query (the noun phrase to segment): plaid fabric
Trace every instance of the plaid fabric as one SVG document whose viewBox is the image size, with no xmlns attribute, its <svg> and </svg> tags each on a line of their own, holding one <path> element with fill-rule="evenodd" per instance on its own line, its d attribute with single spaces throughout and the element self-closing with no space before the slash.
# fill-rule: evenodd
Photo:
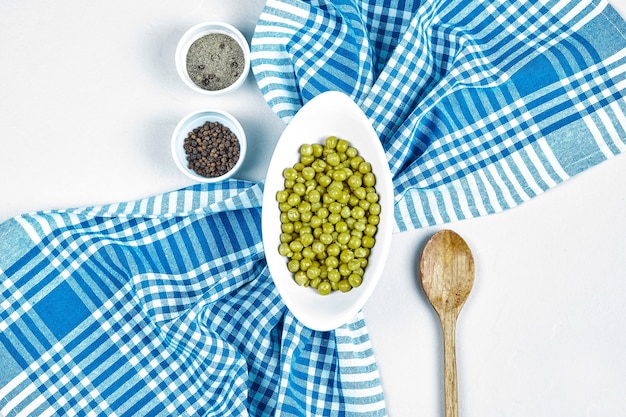
<svg viewBox="0 0 626 417">
<path fill-rule="evenodd" d="M 361 314 L 350 323 L 333 332 L 314 332 L 300 325 L 286 309 L 268 273 L 261 242 L 260 209 L 262 186 L 233 180 L 216 187 L 202 185 L 135 202 L 82 209 L 38 213 L 14 218 L 0 225 L 0 413 L 5 416 L 197 416 L 350 415 L 359 410 L 371 411 L 371 416 L 385 413 L 382 391 L 370 341 Z"/>
<path fill-rule="evenodd" d="M 232 180 L 218 186 L 201 185 L 135 202 L 20 216 L 0 224 L 0 413 L 7 417 L 21 415 L 169 416 L 290 415 L 382 415 L 386 413 L 379 375 L 362 314 L 335 332 L 313 332 L 299 324 L 285 308 L 268 275 L 261 244 L 260 217 L 262 185 Z M 626 24 L 604 1 L 552 2 L 375 1 L 269 0 L 252 39 L 253 71 L 269 105 L 287 122 L 304 103 L 324 90 L 341 90 L 352 96 L 370 118 L 385 147 L 396 186 L 396 230 L 404 230 L 487 214 L 516 206 L 564 180 L 624 150 L 626 134 L 626 40 Z"/>
<path fill-rule="evenodd" d="M 326 90 L 340 90 L 351 96 L 365 111 L 385 146 L 396 189 L 396 230 L 411 229 L 494 213 L 519 205 L 570 177 L 626 149 L 626 24 L 606 1 L 547 1 L 543 2 L 434 0 L 430 1 L 318 0 L 269 0 L 257 26 L 252 43 L 253 72 L 269 105 L 287 122 L 306 101 Z"/>
</svg>

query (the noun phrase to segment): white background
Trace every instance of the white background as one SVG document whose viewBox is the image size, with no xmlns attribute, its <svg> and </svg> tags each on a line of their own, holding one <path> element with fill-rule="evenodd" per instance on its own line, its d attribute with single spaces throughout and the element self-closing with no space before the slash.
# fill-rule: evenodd
<svg viewBox="0 0 626 417">
<path fill-rule="evenodd" d="M 189 90 L 179 79 L 174 69 L 174 51 L 179 37 L 192 25 L 207 20 L 223 20 L 236 26 L 250 39 L 264 0 L 199 1 L 14 1 L 0 1 L 0 221 L 30 211 L 91 205 L 138 199 L 192 184 L 177 170 L 169 154 L 170 135 L 176 123 L 187 113 L 206 106 L 227 110 L 239 118 L 249 137 L 248 157 L 239 178 L 256 180 L 264 178 L 273 147 L 284 126 L 264 103 L 251 74 L 243 88 L 222 98 L 207 97 Z M 626 416 L 626 218 L 626 154 L 591 169 L 519 207 L 500 214 L 446 225 L 461 234 L 473 249 L 477 271 L 474 289 L 460 316 L 457 332 L 460 413 L 465 416 Z M 442 343 L 438 320 L 416 280 L 417 259 L 427 239 L 441 227 L 396 234 L 384 278 L 364 310 L 381 375 L 390 416 L 439 416 L 443 414 Z M 622 15 L 626 16 L 625 0 L 612 0 Z"/>
</svg>

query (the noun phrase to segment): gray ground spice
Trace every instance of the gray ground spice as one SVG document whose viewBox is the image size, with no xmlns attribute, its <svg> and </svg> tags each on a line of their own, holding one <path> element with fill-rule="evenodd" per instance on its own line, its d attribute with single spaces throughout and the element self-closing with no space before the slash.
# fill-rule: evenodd
<svg viewBox="0 0 626 417">
<path fill-rule="evenodd" d="M 211 33 L 200 38 L 193 42 L 189 49 L 186 59 L 187 71 L 192 81 L 198 86 L 203 89 L 213 91 L 224 89 L 231 85 L 237 80 L 244 70 L 245 60 L 243 51 L 241 47 L 234 38 L 228 35 L 219 33 Z"/>
</svg>

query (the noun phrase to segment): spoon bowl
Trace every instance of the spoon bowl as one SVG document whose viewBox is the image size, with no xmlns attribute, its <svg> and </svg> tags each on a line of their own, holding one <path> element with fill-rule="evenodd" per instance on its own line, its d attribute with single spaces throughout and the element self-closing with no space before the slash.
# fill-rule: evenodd
<svg viewBox="0 0 626 417">
<path fill-rule="evenodd" d="M 445 413 L 446 417 L 458 417 L 458 399 L 455 342 L 456 321 L 460 311 L 468 297 L 473 286 L 475 269 L 472 253 L 469 247 L 462 237 L 450 230 L 442 230 L 431 237 L 424 249 L 420 262 L 420 275 L 424 292 L 440 318 L 444 343 L 444 381 Z"/>
</svg>

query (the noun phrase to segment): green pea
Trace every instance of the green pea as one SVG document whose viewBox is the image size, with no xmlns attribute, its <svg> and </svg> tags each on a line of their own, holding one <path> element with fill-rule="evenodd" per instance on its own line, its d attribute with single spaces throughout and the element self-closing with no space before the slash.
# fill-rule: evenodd
<svg viewBox="0 0 626 417">
<path fill-rule="evenodd" d="M 306 275 L 306 272 L 302 271 L 299 271 L 294 274 L 294 278 L 296 283 L 301 286 L 308 286 L 309 284 L 309 280 Z"/>
<path fill-rule="evenodd" d="M 374 203 L 378 202 L 379 198 L 379 195 L 375 192 L 368 192 L 366 196 L 367 201 L 371 203 Z"/>
<path fill-rule="evenodd" d="M 324 151 L 324 147 L 318 143 L 314 143 L 316 144 L 313 144 L 313 156 L 317 158 L 321 157 L 323 155 Z"/>
<path fill-rule="evenodd" d="M 348 228 L 347 224 L 343 221 L 338 221 L 334 228 L 337 232 L 341 233 L 346 232 L 347 232 Z"/>
<path fill-rule="evenodd" d="M 279 247 L 279 254 L 280 254 L 287 257 L 291 255 L 293 252 L 287 243 L 281 243 Z"/>
<path fill-rule="evenodd" d="M 348 179 L 348 185 L 352 188 L 356 188 L 361 187 L 362 183 L 362 180 L 360 176 L 352 174 Z"/>
<path fill-rule="evenodd" d="M 337 201 L 341 204 L 348 204 L 350 197 L 350 193 L 346 191 L 344 191 Z"/>
<path fill-rule="evenodd" d="M 360 286 L 362 283 L 362 278 L 360 275 L 356 274 L 352 274 L 348 277 L 348 281 L 350 285 L 352 288 L 356 288 Z"/>
<path fill-rule="evenodd" d="M 294 229 L 293 223 L 287 222 L 281 224 L 281 230 L 283 233 L 287 233 L 289 234 L 293 233 Z"/>
<path fill-rule="evenodd" d="M 309 223 L 313 228 L 320 227 L 322 224 L 322 219 L 315 215 L 313 215 L 310 220 Z"/>
<path fill-rule="evenodd" d="M 300 252 L 303 250 L 304 246 L 300 240 L 292 240 L 289 244 L 289 248 L 294 252 Z"/>
<path fill-rule="evenodd" d="M 340 261 L 344 263 L 348 263 L 350 261 L 354 258 L 354 254 L 351 250 L 345 249 L 347 250 L 343 250 L 340 255 Z"/>
<path fill-rule="evenodd" d="M 328 185 L 330 185 L 332 181 L 331 177 L 327 175 L 323 175 L 318 179 L 318 183 L 323 187 L 328 187 Z"/>
<path fill-rule="evenodd" d="M 292 207 L 297 206 L 300 202 L 301 200 L 299 195 L 295 193 L 291 194 L 290 194 L 287 200 L 287 204 Z"/>
<path fill-rule="evenodd" d="M 379 203 L 373 203 L 370 205 L 369 212 L 372 215 L 379 215 L 381 211 L 381 207 Z"/>
<path fill-rule="evenodd" d="M 341 162 L 340 156 L 339 155 L 335 153 L 331 153 L 326 156 L 326 163 L 334 167 L 338 166 Z"/>
<path fill-rule="evenodd" d="M 342 292 L 349 292 L 352 288 L 352 287 L 348 281 L 347 279 L 343 279 L 338 282 L 338 289 Z"/>
<path fill-rule="evenodd" d="M 341 277 L 341 276 L 340 272 L 336 269 L 332 269 L 328 271 L 328 278 L 331 282 L 335 282 L 336 283 L 340 281 Z"/>
<path fill-rule="evenodd" d="M 361 162 L 358 167 L 358 171 L 362 174 L 366 174 L 371 172 L 371 164 L 367 162 Z"/>
<path fill-rule="evenodd" d="M 352 272 L 348 266 L 348 264 L 346 263 L 340 263 L 338 270 L 340 274 L 342 277 L 346 277 L 350 275 Z"/>
<path fill-rule="evenodd" d="M 375 225 L 371 224 L 367 224 L 364 229 L 364 234 L 367 236 L 372 237 L 376 234 L 377 230 L 377 228 Z"/>
<path fill-rule="evenodd" d="M 349 143 L 345 140 L 344 139 L 340 139 L 337 143 L 336 147 L 336 151 L 340 153 L 345 153 L 349 147 Z"/>
<path fill-rule="evenodd" d="M 308 166 L 302 169 L 302 177 L 306 180 L 312 180 L 315 176 L 316 172 L 315 172 L 314 168 Z"/>
<path fill-rule="evenodd" d="M 375 244 L 375 238 L 368 236 L 364 236 L 361 243 L 363 244 L 361 245 L 365 248 L 371 249 Z"/>
<path fill-rule="evenodd" d="M 286 202 L 289 195 L 289 193 L 285 190 L 281 190 L 276 193 L 276 199 L 279 203 Z"/>
<path fill-rule="evenodd" d="M 314 241 L 314 237 L 313 234 L 309 233 L 304 233 L 300 235 L 300 240 L 303 246 L 307 246 L 305 247 L 311 246 Z"/>
<path fill-rule="evenodd" d="M 352 236 L 347 244 L 350 249 L 355 249 L 361 246 L 362 242 L 360 238 L 356 236 Z"/>
<path fill-rule="evenodd" d="M 307 275 L 308 278 L 312 280 L 318 278 L 319 278 L 320 272 L 321 272 L 319 267 L 312 266 L 306 271 Z"/>
<path fill-rule="evenodd" d="M 325 249 L 326 245 L 325 245 L 320 241 L 314 241 L 311 247 L 314 253 L 319 254 L 323 253 Z"/>
<path fill-rule="evenodd" d="M 300 197 L 304 195 L 306 192 L 306 186 L 302 183 L 296 183 L 295 185 L 294 183 L 293 189 L 294 193 Z"/>
<path fill-rule="evenodd" d="M 370 187 L 375 185 L 376 181 L 375 175 L 370 172 L 369 172 L 363 175 L 363 177 L 362 182 L 363 180 L 363 185 Z"/>
<path fill-rule="evenodd" d="M 298 176 L 298 172 L 293 168 L 287 168 L 283 170 L 283 177 L 287 180 L 293 180 L 295 181 Z"/>
<path fill-rule="evenodd" d="M 338 234 L 337 241 L 338 243 L 344 245 L 348 244 L 348 243 L 350 239 L 350 234 L 347 232 L 343 232 Z"/>
<path fill-rule="evenodd" d="M 333 200 L 339 200 L 343 195 L 343 191 L 337 187 L 332 187 L 334 188 L 329 189 L 328 194 Z"/>
<path fill-rule="evenodd" d="M 300 260 L 300 269 L 301 271 L 305 271 L 309 269 L 311 267 L 312 263 L 311 259 L 307 258 L 302 258 L 304 259 Z"/>
<path fill-rule="evenodd" d="M 320 201 L 321 197 L 320 193 L 318 190 L 314 189 L 307 191 L 307 199 L 311 204 L 316 203 Z"/>
<path fill-rule="evenodd" d="M 300 264 L 297 260 L 293 260 L 293 259 L 289 261 L 287 265 L 289 271 L 293 273 L 294 273 L 300 270 Z"/>
<path fill-rule="evenodd" d="M 312 145 L 308 144 L 302 144 L 300 148 L 300 154 L 304 156 L 311 156 L 313 153 L 313 149 Z"/>
<path fill-rule="evenodd" d="M 301 201 L 298 205 L 298 210 L 301 214 L 303 213 L 310 212 L 311 210 L 311 205 L 309 202 L 305 201 Z"/>
<path fill-rule="evenodd" d="M 328 220 L 331 224 L 335 224 L 338 223 L 341 219 L 342 218 L 340 214 L 338 213 L 332 213 L 328 215 Z"/>
<path fill-rule="evenodd" d="M 347 175 L 345 170 L 341 169 L 337 169 L 339 170 L 335 170 L 332 177 L 334 181 L 339 181 L 337 182 L 344 181 L 347 179 Z"/>
<path fill-rule="evenodd" d="M 303 256 L 308 259 L 312 259 L 316 257 L 316 255 L 310 247 L 305 247 L 302 252 Z"/>
<path fill-rule="evenodd" d="M 321 243 L 324 245 L 329 245 L 332 243 L 333 239 L 331 234 L 327 233 L 322 233 L 319 238 Z"/>
<path fill-rule="evenodd" d="M 292 208 L 287 211 L 288 219 L 293 222 L 294 221 L 298 220 L 300 218 L 300 214 L 298 210 L 296 208 Z"/>
<path fill-rule="evenodd" d="M 307 211 L 302 213 L 301 214 L 301 221 L 306 223 L 310 223 L 312 216 L 313 218 L 313 214 L 311 211 Z"/>
<path fill-rule="evenodd" d="M 354 170 L 358 170 L 360 164 L 364 161 L 362 157 L 357 155 L 350 160 L 350 167 Z"/>
<path fill-rule="evenodd" d="M 326 165 L 325 161 L 324 161 L 320 159 L 316 159 L 311 165 L 312 168 L 314 169 L 316 173 L 320 173 L 325 171 Z"/>
<path fill-rule="evenodd" d="M 338 267 L 339 265 L 339 261 L 336 256 L 328 256 L 325 260 L 325 264 L 328 268 L 332 268 L 334 269 Z"/>
<path fill-rule="evenodd" d="M 327 246 L 327 251 L 328 255 L 336 257 L 340 255 L 341 249 L 339 245 L 335 243 L 331 243 L 331 244 Z"/>
<path fill-rule="evenodd" d="M 331 293 L 332 289 L 332 287 L 329 281 L 322 281 L 318 286 L 318 291 L 320 295 L 327 295 Z"/>
<path fill-rule="evenodd" d="M 355 271 L 359 269 L 361 267 L 361 263 L 360 260 L 356 259 L 352 259 L 347 263 L 348 267 L 351 271 Z"/>
<path fill-rule="evenodd" d="M 342 207 L 340 203 L 336 202 L 331 202 L 333 203 L 329 204 L 328 209 L 330 212 L 331 213 L 340 213 L 342 209 Z"/>
<path fill-rule="evenodd" d="M 354 222 L 353 226 L 352 226 L 354 230 L 363 232 L 367 226 L 365 222 L 365 219 L 359 219 L 359 220 Z"/>
<path fill-rule="evenodd" d="M 352 217 L 358 220 L 363 218 L 365 214 L 365 210 L 364 210 L 360 207 L 357 206 L 352 209 L 351 212 Z M 370 213 L 375 214 L 380 214 L 378 213 L 372 213 L 370 210 Z"/>
</svg>

